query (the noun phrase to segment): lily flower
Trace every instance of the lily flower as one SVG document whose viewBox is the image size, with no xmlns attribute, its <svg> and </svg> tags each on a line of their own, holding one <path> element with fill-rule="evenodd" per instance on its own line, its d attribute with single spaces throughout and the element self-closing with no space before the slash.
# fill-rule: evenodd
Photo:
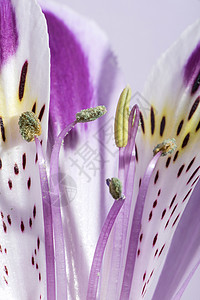
<svg viewBox="0 0 200 300">
<path fill-rule="evenodd" d="M 182 231 L 190 223 L 192 229 L 196 228 L 198 215 L 191 218 L 186 214 L 182 216 L 184 209 L 194 213 L 195 206 L 185 207 L 198 180 L 198 140 L 199 120 L 198 116 L 199 58 L 199 23 L 193 25 L 163 57 L 154 71 L 143 96 L 150 102 L 150 109 L 148 114 L 136 105 L 132 110 L 127 124 L 130 89 L 124 89 L 116 116 L 116 138 L 119 149 L 119 176 L 116 163 L 118 151 L 113 142 L 113 119 L 115 102 L 123 86 L 123 81 L 106 38 L 98 27 L 64 7 L 50 1 L 41 3 L 44 15 L 35 0 L 0 0 L 0 89 L 1 101 L 0 108 L 1 142 L 0 167 L 1 185 L 1 209 L 0 274 L 1 278 L 0 291 L 1 298 L 6 300 L 49 299 L 128 299 L 158 299 L 164 290 L 166 299 L 181 294 L 198 264 L 198 243 L 185 243 L 184 251 L 180 248 L 183 242 Z M 178 263 L 175 285 L 166 277 Z M 175 153 L 162 157 L 171 144 L 176 142 L 177 146 Z M 105 183 L 107 177 L 109 188 L 116 199 L 113 205 Z M 106 105 L 108 114 L 94 122 L 86 124 L 106 112 L 102 105 Z M 182 259 L 177 260 L 177 254 L 173 247 L 180 249 Z M 170 290 L 165 290 L 166 279 L 170 286 Z M 194 240 L 198 235 L 198 230 L 194 230 Z M 191 235 L 187 232 L 187 241 L 191 241 Z M 99 241 L 94 255 L 94 249 L 99 235 Z M 115 177 L 120 177 L 122 185 Z M 96 110 L 87 110 L 97 106 Z M 105 217 L 111 205 L 110 213 Z M 188 259 L 183 259 L 185 252 Z"/>
</svg>

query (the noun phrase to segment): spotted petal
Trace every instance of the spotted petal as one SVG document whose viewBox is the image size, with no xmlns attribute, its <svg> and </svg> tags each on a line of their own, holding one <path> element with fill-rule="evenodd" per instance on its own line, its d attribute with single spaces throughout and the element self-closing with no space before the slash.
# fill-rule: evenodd
<svg viewBox="0 0 200 300">
<path fill-rule="evenodd" d="M 149 107 L 141 109 L 141 129 L 136 141 L 138 157 L 136 168 L 136 176 L 137 180 L 134 187 L 136 192 L 147 165 L 152 156 L 152 152 L 155 146 L 167 139 L 176 138 L 177 148 L 174 154 L 161 158 L 154 172 L 148 191 L 142 219 L 140 237 L 138 244 L 137 258 L 134 270 L 131 292 L 135 299 L 149 299 L 154 285 L 157 281 L 168 251 L 173 235 L 184 210 L 198 179 L 199 165 L 199 155 L 198 151 L 199 143 L 199 86 L 199 57 L 200 59 L 199 44 L 200 40 L 199 29 L 200 24 L 198 21 L 184 33 L 176 44 L 163 55 L 154 70 L 145 89 L 144 98 L 149 105 Z"/>
<path fill-rule="evenodd" d="M 41 138 L 45 147 L 47 134 L 49 90 L 49 55 L 48 40 L 45 19 L 39 7 L 34 1 L 20 0 L 1 0 L 0 5 L 0 18 L 1 22 L 0 35 L 0 47 L 1 51 L 0 66 L 0 121 L 1 129 L 0 152 L 0 183 L 1 187 L 0 206 L 1 216 L 0 237 L 0 276 L 1 280 L 0 291 L 2 299 L 40 299 L 45 297 L 46 293 L 45 289 L 46 271 L 44 262 L 45 260 L 42 207 L 39 175 L 34 142 L 29 144 L 23 140 L 19 132 L 18 119 L 22 112 L 33 110 L 41 120 L 42 132 Z"/>
</svg>

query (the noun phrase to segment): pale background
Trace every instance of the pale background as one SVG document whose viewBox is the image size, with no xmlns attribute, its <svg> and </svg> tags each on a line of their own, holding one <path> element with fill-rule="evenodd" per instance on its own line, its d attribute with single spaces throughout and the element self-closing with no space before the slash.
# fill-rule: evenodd
<svg viewBox="0 0 200 300">
<path fill-rule="evenodd" d="M 133 90 L 137 91 L 141 91 L 146 78 L 152 66 L 158 58 L 160 54 L 170 46 L 178 37 L 183 30 L 190 24 L 200 17 L 200 0 L 109 0 L 56 0 L 65 3 L 78 12 L 95 20 L 107 34 L 110 40 L 113 50 L 118 58 L 119 64 L 124 72 L 126 81 L 130 84 Z M 181 300 L 200 300 L 200 270 L 198 270 Z"/>
</svg>

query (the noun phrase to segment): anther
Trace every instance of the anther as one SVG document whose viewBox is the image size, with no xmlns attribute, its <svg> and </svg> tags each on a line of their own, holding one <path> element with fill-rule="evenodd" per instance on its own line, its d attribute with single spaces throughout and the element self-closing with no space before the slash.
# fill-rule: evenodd
<svg viewBox="0 0 200 300">
<path fill-rule="evenodd" d="M 105 106 L 101 105 L 103 106 L 98 106 L 94 108 L 91 108 L 82 110 L 76 114 L 76 121 L 79 123 L 83 123 L 93 121 L 104 115 L 107 111 Z"/>
<path fill-rule="evenodd" d="M 35 136 L 37 136 L 41 135 L 41 126 L 40 122 L 35 113 L 31 112 L 32 111 L 29 111 L 22 113 L 19 119 L 18 126 L 19 124 L 20 133 L 24 139 L 28 142 L 30 142 L 34 140 Z"/>
<path fill-rule="evenodd" d="M 165 140 L 161 143 L 156 146 L 153 150 L 153 154 L 155 155 L 159 152 L 161 151 L 162 152 L 161 156 L 166 156 L 168 154 L 174 153 L 172 152 L 177 148 L 176 141 L 173 137 L 172 139 L 167 139 Z"/>
<path fill-rule="evenodd" d="M 128 125 L 129 113 L 129 109 L 131 97 L 131 90 L 129 86 L 127 86 L 122 92 L 119 99 L 116 111 L 115 120 L 115 140 L 116 146 L 121 148 L 126 146 L 128 141 Z"/>
<path fill-rule="evenodd" d="M 122 197 L 123 197 L 122 194 L 122 185 L 121 181 L 117 178 L 110 178 L 112 179 L 107 179 L 106 182 L 109 187 L 110 194 L 111 194 L 113 198 L 117 200 Z"/>
</svg>

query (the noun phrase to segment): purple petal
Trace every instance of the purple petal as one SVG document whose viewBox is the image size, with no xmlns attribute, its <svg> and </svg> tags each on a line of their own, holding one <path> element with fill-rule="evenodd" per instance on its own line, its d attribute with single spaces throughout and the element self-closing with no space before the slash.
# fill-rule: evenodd
<svg viewBox="0 0 200 300">
<path fill-rule="evenodd" d="M 91 107 L 92 105 L 93 88 L 90 81 L 88 65 L 88 61 L 82 49 L 73 32 L 64 24 L 62 20 L 57 17 L 51 12 L 45 11 L 45 16 L 47 20 L 48 29 L 50 41 L 51 59 L 51 87 L 50 118 L 50 127 L 52 130 L 54 135 L 57 135 L 60 131 L 64 129 L 66 125 L 74 121 L 76 113 L 82 109 Z"/>
<path fill-rule="evenodd" d="M 10 0 L 1 0 L 0 3 L 0 70 L 4 64 L 8 59 L 10 57 L 16 53 L 18 45 L 18 34 L 16 24 L 16 17 Z"/>
<path fill-rule="evenodd" d="M 194 77 L 198 77 L 200 70 L 200 41 L 198 44 L 188 59 L 188 60 L 185 66 L 184 71 L 184 79 L 186 84 L 188 84 L 196 78 Z M 196 86 L 194 81 L 193 85 L 192 90 L 192 92 L 193 94 L 196 89 Z"/>
</svg>

